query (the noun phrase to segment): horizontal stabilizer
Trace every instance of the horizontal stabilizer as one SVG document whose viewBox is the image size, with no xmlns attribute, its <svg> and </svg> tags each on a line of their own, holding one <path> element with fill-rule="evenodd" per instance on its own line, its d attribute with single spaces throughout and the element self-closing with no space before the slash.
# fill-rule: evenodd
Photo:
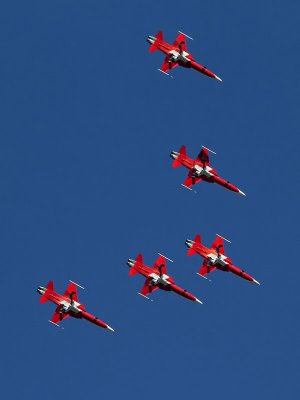
<svg viewBox="0 0 300 400">
<path fill-rule="evenodd" d="M 179 150 L 179 154 L 183 156 L 186 156 L 186 146 L 183 145 Z"/>
<path fill-rule="evenodd" d="M 46 294 L 43 294 L 40 298 L 39 302 L 42 304 L 48 301 L 48 298 Z"/>
<path fill-rule="evenodd" d="M 181 162 L 179 160 L 175 159 L 172 165 L 172 168 L 176 168 L 180 166 L 181 166 Z"/>
<path fill-rule="evenodd" d="M 138 271 L 135 267 L 136 262 L 138 264 L 143 264 L 141 265 L 145 264 L 143 262 L 143 257 L 141 253 L 139 253 L 136 258 L 135 261 L 135 262 L 131 267 L 129 271 L 129 276 L 132 276 L 139 272 Z"/>
<path fill-rule="evenodd" d="M 201 238 L 200 234 L 197 234 L 194 239 L 194 242 L 197 244 L 201 244 Z"/>
<path fill-rule="evenodd" d="M 159 41 L 163 41 L 163 32 L 161 31 L 157 33 L 156 37 L 156 41 L 152 44 L 151 45 L 149 49 L 149 52 L 154 52 L 158 50 L 158 46 L 157 48 L 156 42 L 157 40 Z"/>
<path fill-rule="evenodd" d="M 53 291 L 54 289 L 54 285 L 53 281 L 49 281 L 46 287 L 48 289 L 46 290 L 50 290 Z"/>
<path fill-rule="evenodd" d="M 49 281 L 46 287 L 46 291 L 45 292 L 41 297 L 39 301 L 42 304 L 48 301 L 48 291 L 53 291 L 54 289 L 54 285 L 53 281 Z"/>
<path fill-rule="evenodd" d="M 188 251 L 187 255 L 190 256 L 192 256 L 196 254 L 196 252 L 193 248 L 189 248 Z"/>
<path fill-rule="evenodd" d="M 161 41 L 163 41 L 163 32 L 161 31 L 159 31 L 156 36 L 157 39 Z"/>
<path fill-rule="evenodd" d="M 158 48 L 155 43 L 155 42 L 150 46 L 149 51 L 150 52 L 154 52 L 158 50 Z"/>
<path fill-rule="evenodd" d="M 135 260 L 137 262 L 141 264 L 144 264 L 143 259 L 143 257 L 141 253 L 139 253 Z"/>
<path fill-rule="evenodd" d="M 195 245 L 200 245 L 201 243 L 201 238 L 200 234 L 197 234 L 194 239 L 191 247 L 189 247 L 187 255 L 190 256 L 191 256 L 197 253 L 197 251 L 195 249 Z M 189 241 L 188 239 L 186 243 L 191 243 L 190 239 Z"/>
<path fill-rule="evenodd" d="M 138 273 L 138 272 L 134 267 L 134 266 L 130 268 L 129 271 L 129 276 L 132 276 Z"/>
</svg>

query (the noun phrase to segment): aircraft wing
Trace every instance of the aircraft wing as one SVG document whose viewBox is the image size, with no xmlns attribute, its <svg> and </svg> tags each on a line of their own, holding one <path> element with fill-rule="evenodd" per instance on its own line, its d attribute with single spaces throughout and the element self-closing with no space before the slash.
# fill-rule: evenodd
<svg viewBox="0 0 300 400">
<path fill-rule="evenodd" d="M 61 313 L 61 308 L 62 307 L 58 306 L 55 311 L 52 317 L 51 322 L 57 324 L 68 317 L 69 317 L 69 314 L 67 313 Z"/>
<path fill-rule="evenodd" d="M 215 251 L 218 247 L 219 249 L 220 254 L 221 254 L 225 255 L 224 246 L 224 242 L 222 238 L 218 236 L 217 236 L 212 245 L 212 247 Z"/>
<path fill-rule="evenodd" d="M 166 261 L 164 256 L 160 255 L 153 266 L 153 269 L 158 272 L 161 272 L 162 274 L 166 274 Z"/>
<path fill-rule="evenodd" d="M 169 71 L 179 65 L 177 64 L 179 63 L 174 63 L 170 62 L 168 57 L 166 57 L 160 69 L 163 72 L 168 73 L 168 71 Z"/>
<path fill-rule="evenodd" d="M 216 267 L 212 266 L 210 266 L 208 262 L 206 261 L 208 260 L 204 260 L 204 261 L 201 267 L 200 266 L 199 274 L 200 274 L 204 276 L 213 271 L 216 270 Z"/>
<path fill-rule="evenodd" d="M 199 182 L 202 180 L 202 177 L 197 177 L 193 176 L 192 172 L 190 172 L 187 177 L 184 183 L 184 186 L 189 187 L 190 187 Z"/>
<path fill-rule="evenodd" d="M 67 288 L 64 294 L 64 296 L 68 297 L 69 298 L 73 297 L 71 298 L 75 301 L 78 301 L 78 296 L 77 287 L 72 281 Z"/>
<path fill-rule="evenodd" d="M 140 294 L 144 295 L 145 296 L 149 295 L 150 294 L 158 289 L 158 286 L 153 286 L 150 284 L 150 280 L 147 278 L 144 285 L 143 286 L 140 292 Z"/>
<path fill-rule="evenodd" d="M 180 49 L 179 45 L 181 46 L 181 50 L 184 51 L 186 51 L 186 38 L 184 34 L 180 33 L 175 40 L 173 44 L 173 46 L 178 47 Z"/>
<path fill-rule="evenodd" d="M 198 153 L 197 159 L 200 160 L 203 165 L 209 165 L 209 153 L 207 149 L 203 148 L 202 149 L 199 154 Z"/>
</svg>

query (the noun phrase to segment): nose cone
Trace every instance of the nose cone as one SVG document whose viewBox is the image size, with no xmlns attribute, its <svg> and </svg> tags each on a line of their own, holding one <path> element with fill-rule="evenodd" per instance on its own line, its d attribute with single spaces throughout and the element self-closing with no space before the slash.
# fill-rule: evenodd
<svg viewBox="0 0 300 400">
<path fill-rule="evenodd" d="M 153 44 L 155 42 L 156 38 L 152 36 L 148 36 L 147 41 L 149 44 Z"/>
<path fill-rule="evenodd" d="M 46 288 L 45 288 L 41 286 L 40 285 L 37 289 L 37 292 L 41 295 L 42 295 L 46 292 Z"/>
</svg>

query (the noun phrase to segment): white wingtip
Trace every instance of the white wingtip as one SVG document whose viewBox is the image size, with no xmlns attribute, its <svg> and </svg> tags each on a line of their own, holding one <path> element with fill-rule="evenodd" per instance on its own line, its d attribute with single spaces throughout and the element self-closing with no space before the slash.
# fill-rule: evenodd
<svg viewBox="0 0 300 400">
<path fill-rule="evenodd" d="M 181 31 L 177 31 L 180 33 L 192 40 L 194 40 L 194 39 L 183 32 Z"/>
<path fill-rule="evenodd" d="M 196 273 L 197 275 L 201 277 L 210 282 L 212 281 L 205 276 L 199 273 Z"/>
<path fill-rule="evenodd" d="M 71 280 L 68 281 L 74 284 L 84 290 L 85 290 L 85 287 L 82 286 L 75 282 Z"/>
<path fill-rule="evenodd" d="M 203 302 L 196 298 L 195 297 L 195 301 L 200 304 L 203 304 Z"/>
<path fill-rule="evenodd" d="M 137 292 L 139 295 L 152 302 L 153 302 L 153 299 L 152 299 L 147 296 L 146 296 L 139 292 Z"/>
<path fill-rule="evenodd" d="M 260 282 L 256 281 L 258 280 L 253 279 L 253 283 L 258 284 L 256 285 L 260 285 Z"/>
<path fill-rule="evenodd" d="M 238 190 L 238 193 L 243 196 L 246 196 L 246 194 L 240 190 Z"/>
<path fill-rule="evenodd" d="M 158 253 L 159 255 L 165 258 L 169 261 L 173 263 L 174 261 L 166 256 L 160 253 Z"/>
<path fill-rule="evenodd" d="M 231 244 L 231 241 L 217 233 L 216 236 L 218 236 L 226 241 Z"/>
<path fill-rule="evenodd" d="M 189 187 L 183 184 L 180 185 L 187 189 L 191 191 L 193 190 Z"/>
<path fill-rule="evenodd" d="M 207 150 L 216 155 L 217 153 L 207 147 L 206 147 L 202 145 L 202 149 L 203 148 Z"/>
<path fill-rule="evenodd" d="M 115 332 L 113 328 L 111 328 L 108 324 L 106 328 L 110 331 L 113 332 Z"/>
<path fill-rule="evenodd" d="M 215 74 L 215 79 L 216 79 L 221 82 L 222 82 L 222 79 L 216 75 Z"/>
</svg>

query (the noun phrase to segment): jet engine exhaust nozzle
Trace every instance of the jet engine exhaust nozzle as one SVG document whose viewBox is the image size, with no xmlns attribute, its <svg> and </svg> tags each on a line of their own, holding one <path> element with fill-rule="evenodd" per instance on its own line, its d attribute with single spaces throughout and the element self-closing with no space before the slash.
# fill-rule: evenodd
<svg viewBox="0 0 300 400">
<path fill-rule="evenodd" d="M 175 160 L 178 158 L 179 153 L 174 151 L 173 150 L 170 154 L 170 157 Z"/>
<path fill-rule="evenodd" d="M 128 258 L 127 264 L 130 268 L 134 266 L 135 262 L 135 260 L 129 259 Z"/>
<path fill-rule="evenodd" d="M 148 36 L 147 41 L 149 44 L 153 44 L 155 42 L 156 38 L 152 36 Z"/>
<path fill-rule="evenodd" d="M 187 239 L 185 242 L 185 245 L 186 243 L 187 247 L 191 248 L 189 247 L 192 247 L 194 242 L 191 240 Z"/>
<path fill-rule="evenodd" d="M 42 295 L 46 292 L 46 288 L 45 288 L 41 286 L 40 285 L 37 289 L 37 292 L 41 295 Z"/>
</svg>

